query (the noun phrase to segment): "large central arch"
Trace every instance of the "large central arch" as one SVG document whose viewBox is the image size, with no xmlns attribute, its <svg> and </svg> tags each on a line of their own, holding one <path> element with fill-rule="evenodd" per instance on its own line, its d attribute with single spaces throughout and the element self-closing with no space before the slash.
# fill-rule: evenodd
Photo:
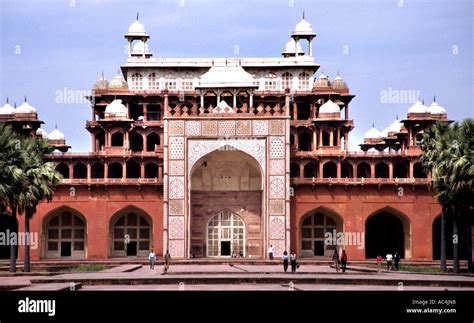
<svg viewBox="0 0 474 323">
<path fill-rule="evenodd" d="M 190 173 L 190 203 L 191 207 L 190 218 L 190 253 L 196 257 L 244 256 L 259 257 L 264 256 L 263 243 L 264 239 L 263 192 L 263 172 L 257 160 L 246 153 L 226 146 L 225 149 L 212 151 L 196 161 Z"/>
</svg>

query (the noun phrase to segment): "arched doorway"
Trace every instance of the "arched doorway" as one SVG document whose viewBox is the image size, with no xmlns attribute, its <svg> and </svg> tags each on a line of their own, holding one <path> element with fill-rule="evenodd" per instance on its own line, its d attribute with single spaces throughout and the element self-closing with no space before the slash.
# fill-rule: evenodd
<svg viewBox="0 0 474 323">
<path fill-rule="evenodd" d="M 319 210 L 309 214 L 302 219 L 300 227 L 301 231 L 300 237 L 301 241 L 300 254 L 302 257 L 323 256 L 331 256 L 338 246 L 333 243 L 325 243 L 327 242 L 325 234 L 329 233 L 333 236 L 340 232 L 343 232 L 343 224 L 341 219 L 337 216 L 323 210 Z"/>
<path fill-rule="evenodd" d="M 0 233 L 5 236 L 7 240 L 10 235 L 10 234 L 17 231 L 17 223 L 13 220 L 12 216 L 6 213 L 0 213 Z M 0 259 L 10 259 L 10 257 L 11 245 L 7 243 L 3 243 L 1 244 L 0 245 Z"/>
<path fill-rule="evenodd" d="M 245 257 L 245 223 L 238 215 L 228 210 L 223 210 L 209 220 L 207 227 L 207 257 L 231 256 L 236 257 L 238 256 Z"/>
<path fill-rule="evenodd" d="M 44 226 L 44 230 L 46 237 L 46 248 L 43 254 L 44 258 L 67 258 L 82 259 L 86 257 L 86 222 L 83 216 L 73 209 L 65 208 L 61 210 L 53 211 L 52 215 L 45 218 Z"/>
<path fill-rule="evenodd" d="M 141 211 L 135 208 L 128 208 L 119 212 L 110 220 L 111 250 L 112 257 L 131 257 L 136 256 L 143 257 L 147 256 L 152 245 L 152 230 L 151 221 L 148 215 Z"/>
<path fill-rule="evenodd" d="M 408 220 L 388 210 L 382 210 L 367 218 L 365 226 L 365 248 L 366 258 L 376 258 L 379 254 L 383 257 L 389 253 L 393 254 L 398 252 L 401 258 L 405 258 L 407 250 L 409 251 L 410 230 Z"/>
<path fill-rule="evenodd" d="M 262 215 L 262 172 L 258 163 L 254 158 L 238 150 L 225 149 L 212 152 L 197 161 L 191 172 L 191 213 L 189 230 L 190 234 L 190 254 L 196 257 L 243 256 L 256 257 L 261 257 L 265 254 L 263 249 L 264 233 L 264 219 Z M 243 235 L 235 240 L 236 234 Z"/>
</svg>

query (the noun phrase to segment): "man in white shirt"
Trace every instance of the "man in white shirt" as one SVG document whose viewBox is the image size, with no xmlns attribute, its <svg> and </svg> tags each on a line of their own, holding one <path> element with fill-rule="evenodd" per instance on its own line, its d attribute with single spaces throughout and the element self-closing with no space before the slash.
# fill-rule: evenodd
<svg viewBox="0 0 474 323">
<path fill-rule="evenodd" d="M 270 245 L 269 249 L 268 247 L 268 252 L 269 258 L 270 260 L 274 260 L 273 259 L 274 250 L 272 245 Z"/>
<path fill-rule="evenodd" d="M 386 256 L 387 266 L 387 271 L 388 271 L 392 268 L 393 260 L 393 255 L 390 253 L 389 252 Z"/>
</svg>

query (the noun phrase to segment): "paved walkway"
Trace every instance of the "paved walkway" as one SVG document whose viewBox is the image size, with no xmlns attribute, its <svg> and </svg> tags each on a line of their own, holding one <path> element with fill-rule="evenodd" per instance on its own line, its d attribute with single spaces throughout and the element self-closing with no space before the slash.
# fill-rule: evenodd
<svg viewBox="0 0 474 323">
<path fill-rule="evenodd" d="M 290 282 L 302 290 L 397 290 L 402 285 L 405 290 L 458 289 L 474 290 L 474 276 L 462 275 L 414 273 L 402 272 L 384 272 L 378 273 L 370 270 L 364 271 L 350 269 L 345 273 L 336 273 L 335 269 L 328 266 L 302 265 L 296 273 L 284 273 L 281 265 L 258 265 L 224 264 L 206 265 L 190 264 L 186 265 L 172 264 L 168 273 L 164 275 L 162 266 L 158 265 L 153 269 L 136 265 L 124 265 L 98 272 L 67 273 L 45 276 L 0 276 L 0 289 L 10 290 L 28 287 L 28 290 L 49 288 L 44 284 L 64 284 L 72 282 L 82 283 L 82 290 L 97 289 L 122 289 L 127 290 L 135 288 L 146 290 L 174 290 L 183 284 L 187 290 L 220 290 L 224 289 L 237 290 L 245 289 L 258 290 L 284 290 L 289 288 Z"/>
</svg>

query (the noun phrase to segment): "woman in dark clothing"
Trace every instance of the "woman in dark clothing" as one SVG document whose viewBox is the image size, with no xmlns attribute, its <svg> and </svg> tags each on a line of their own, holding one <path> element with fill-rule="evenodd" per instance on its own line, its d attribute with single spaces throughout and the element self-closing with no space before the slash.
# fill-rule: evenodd
<svg viewBox="0 0 474 323">
<path fill-rule="evenodd" d="M 288 267 L 289 259 L 287 251 L 284 251 L 283 256 L 282 256 L 284 272 L 287 272 Z"/>
<path fill-rule="evenodd" d="M 347 263 L 347 255 L 345 249 L 342 252 L 341 258 L 341 262 L 342 272 L 345 272 Z"/>
</svg>

